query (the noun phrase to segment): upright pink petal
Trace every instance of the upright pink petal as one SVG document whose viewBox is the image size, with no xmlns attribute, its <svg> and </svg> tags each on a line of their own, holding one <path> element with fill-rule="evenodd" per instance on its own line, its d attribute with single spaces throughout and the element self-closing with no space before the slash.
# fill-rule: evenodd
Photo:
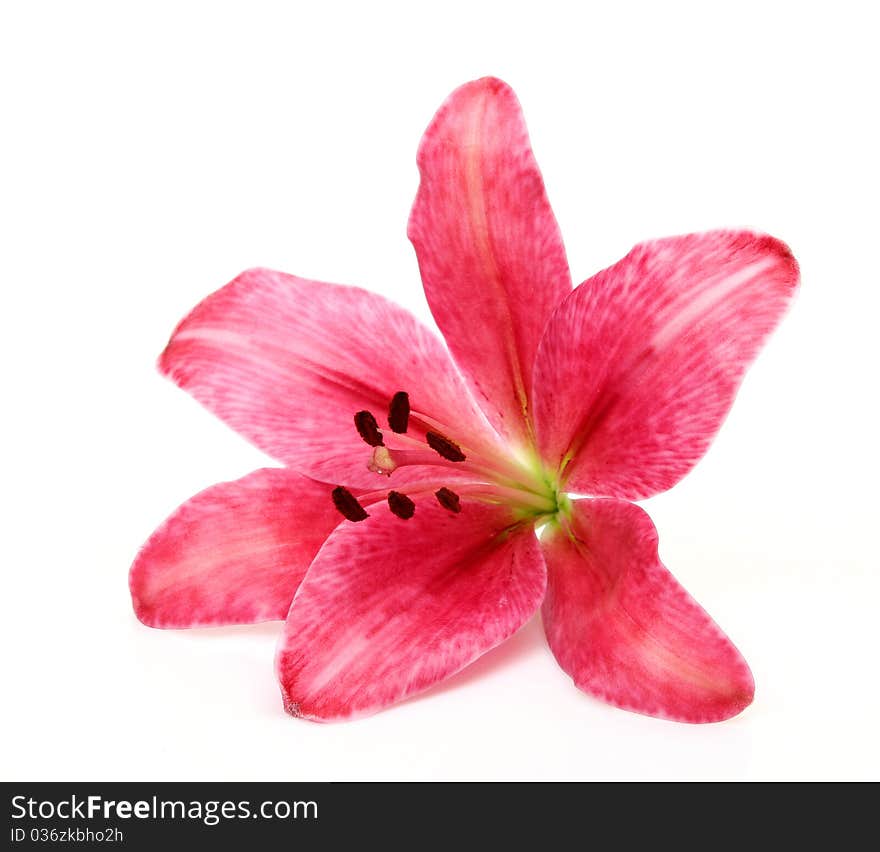
<svg viewBox="0 0 880 852">
<path fill-rule="evenodd" d="M 645 512 L 633 504 L 611 499 L 575 501 L 570 526 L 555 529 L 541 540 L 548 571 L 548 589 L 542 612 L 549 644 L 558 661 L 580 689 L 624 709 L 684 722 L 715 722 L 736 715 L 752 702 L 755 682 L 743 657 L 706 613 L 677 582 L 658 559 L 656 530 Z"/>
<path fill-rule="evenodd" d="M 452 514 L 430 498 L 416 501 L 415 517 L 404 521 L 377 506 L 366 522 L 341 525 L 320 551 L 290 609 L 276 662 L 287 711 L 314 720 L 339 720 L 373 713 L 450 676 L 515 632 L 537 610 L 545 590 L 545 568 L 532 528 L 515 525 L 510 509 L 463 500 L 461 514 Z"/>
<path fill-rule="evenodd" d="M 170 628 L 225 625 L 283 619 L 306 570 L 331 530 L 343 520 L 331 501 L 331 487 L 284 469 L 260 469 L 239 480 L 214 485 L 184 503 L 156 530 L 140 551 L 130 571 L 130 587 L 135 613 L 148 626 Z"/>
<path fill-rule="evenodd" d="M 524 415 L 529 414 L 533 359 L 544 327 L 554 308 L 571 289 L 571 280 L 561 236 L 549 204 L 516 96 L 505 83 L 488 77 L 459 87 L 440 108 L 425 134 L 418 153 L 421 182 L 407 230 L 416 250 L 427 297 L 435 318 L 458 364 L 462 367 L 490 420 L 503 435 L 522 444 L 531 439 Z"/>
<path fill-rule="evenodd" d="M 703 455 L 730 408 L 747 367 L 785 311 L 798 280 L 798 267 L 786 245 L 770 237 L 746 232 L 718 231 L 641 243 L 623 259 L 577 287 L 563 303 L 547 326 L 536 360 L 536 425 L 541 453 L 546 463 L 563 466 L 565 488 L 582 493 L 640 499 L 667 489 L 684 476 Z"/>
<path fill-rule="evenodd" d="M 256 445 L 295 470 L 334 484 L 376 487 L 376 475 L 367 470 L 371 450 L 358 435 L 353 422 L 354 413 L 367 408 L 382 422 L 394 393 L 408 391 L 413 412 L 412 429 L 425 431 L 418 415 L 427 415 L 451 427 L 458 443 L 489 441 L 491 434 L 440 340 L 406 311 L 383 298 L 360 289 L 316 282 L 264 269 L 252 269 L 204 300 L 179 324 L 159 361 L 160 370 Z"/>
</svg>

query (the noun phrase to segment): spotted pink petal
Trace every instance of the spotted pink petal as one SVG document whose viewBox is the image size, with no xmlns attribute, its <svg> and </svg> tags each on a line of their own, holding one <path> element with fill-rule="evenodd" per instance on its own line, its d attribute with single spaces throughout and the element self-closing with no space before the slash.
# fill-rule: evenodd
<svg viewBox="0 0 880 852">
<path fill-rule="evenodd" d="M 535 369 L 536 398 L 535 419 L 541 455 L 550 466 L 564 465 L 565 488 L 581 493 L 641 499 L 671 487 L 701 458 L 730 408 L 747 367 L 782 316 L 798 281 L 798 266 L 787 247 L 774 238 L 746 232 L 717 231 L 643 243 L 634 248 L 624 259 L 575 288 L 551 319 L 538 352 Z"/>
<path fill-rule="evenodd" d="M 331 530 L 342 520 L 331 501 L 331 487 L 284 469 L 260 469 L 236 481 L 214 485 L 185 502 L 156 530 L 140 551 L 130 571 L 130 587 L 135 613 L 148 626 L 170 628 L 225 625 L 283 619 L 306 570 Z"/>
<path fill-rule="evenodd" d="M 529 438 L 524 413 L 528 410 L 534 357 L 544 327 L 556 305 L 571 291 L 571 279 L 560 233 L 549 204 L 516 96 L 504 82 L 486 77 L 460 87 L 443 104 L 424 135 L 417 158 L 422 179 L 409 222 L 408 234 L 415 247 L 429 305 L 454 357 L 470 381 L 476 397 L 499 432 L 515 442 L 524 443 Z"/>
<path fill-rule="evenodd" d="M 287 711 L 314 720 L 340 720 L 369 714 L 421 691 L 455 673 L 514 633 L 538 609 L 545 590 L 545 568 L 532 527 L 515 525 L 510 509 L 463 500 L 460 515 L 444 510 L 431 496 L 429 501 L 417 500 L 415 516 L 406 522 L 375 506 L 369 520 L 356 524 L 345 521 L 323 546 L 294 600 L 278 650 L 276 664 Z"/>
<path fill-rule="evenodd" d="M 413 414 L 410 420 L 412 432 L 425 431 L 420 414 L 449 425 L 458 443 L 478 445 L 495 440 L 440 340 L 406 311 L 383 298 L 360 289 L 312 281 L 265 269 L 250 269 L 200 303 L 178 326 L 159 361 L 160 370 L 254 444 L 295 470 L 329 483 L 376 488 L 376 475 L 367 470 L 371 450 L 359 437 L 352 418 L 358 410 L 371 410 L 382 425 L 394 393 L 408 391 Z M 401 471 L 394 481 L 406 482 L 406 471 Z"/>
<path fill-rule="evenodd" d="M 612 499 L 575 501 L 569 529 L 557 527 L 541 540 L 548 572 L 548 589 L 542 613 L 549 644 L 559 663 L 580 689 L 619 707 L 654 716 L 692 723 L 719 721 L 738 714 L 753 701 L 754 683 L 750 670 L 738 650 L 660 562 L 657 550 L 658 536 L 649 516 L 636 505 Z"/>
</svg>

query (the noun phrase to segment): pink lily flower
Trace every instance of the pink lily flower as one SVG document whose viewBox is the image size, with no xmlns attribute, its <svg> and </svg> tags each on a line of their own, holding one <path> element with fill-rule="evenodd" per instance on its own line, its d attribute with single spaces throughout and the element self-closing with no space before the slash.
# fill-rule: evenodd
<svg viewBox="0 0 880 852">
<path fill-rule="evenodd" d="M 671 488 L 701 458 L 730 408 L 746 369 L 783 314 L 798 283 L 798 266 L 786 245 L 771 237 L 744 231 L 713 231 L 638 244 L 624 259 L 573 288 L 566 256 L 514 92 L 498 79 L 486 78 L 459 87 L 444 103 L 425 133 L 418 154 L 421 181 L 409 223 L 427 299 L 448 347 L 403 309 L 370 292 L 261 269 L 249 270 L 199 304 L 177 327 L 159 361 L 160 370 L 254 444 L 284 464 L 206 489 L 179 508 L 147 541 L 131 568 L 130 585 L 136 615 L 147 625 L 165 629 L 286 619 L 275 662 L 287 711 L 312 720 L 343 720 L 375 712 L 448 678 L 512 635 L 540 608 L 549 645 L 560 665 L 583 691 L 625 709 L 685 722 L 717 722 L 741 712 L 753 699 L 754 679 L 740 652 L 659 561 L 655 527 L 634 502 Z"/>
</svg>

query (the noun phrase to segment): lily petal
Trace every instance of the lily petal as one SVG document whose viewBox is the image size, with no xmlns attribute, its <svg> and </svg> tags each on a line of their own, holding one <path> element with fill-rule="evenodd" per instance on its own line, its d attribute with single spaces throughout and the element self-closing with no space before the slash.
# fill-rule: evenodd
<svg viewBox="0 0 880 852">
<path fill-rule="evenodd" d="M 566 489 L 582 493 L 640 499 L 672 487 L 702 457 L 731 406 L 746 369 L 787 308 L 798 281 L 798 267 L 787 246 L 772 237 L 741 231 L 717 231 L 641 243 L 619 262 L 583 283 L 563 302 L 548 325 L 535 362 L 536 422 L 540 452 L 548 465 L 561 466 Z"/>
<path fill-rule="evenodd" d="M 614 705 L 648 715 L 692 723 L 719 721 L 734 716 L 751 703 L 755 684 L 745 660 L 732 643 L 659 561 L 657 532 L 644 510 L 623 500 L 575 500 L 569 528 L 557 528 L 541 539 L 548 572 L 548 589 L 542 612 L 546 634 L 556 659 L 580 689 Z"/>
<path fill-rule="evenodd" d="M 375 488 L 377 476 L 367 470 L 369 451 L 354 426 L 354 413 L 366 409 L 382 416 L 396 391 L 408 391 L 413 412 L 410 422 L 417 432 L 420 414 L 454 425 L 459 442 L 493 440 L 491 433 L 440 340 L 409 313 L 385 299 L 358 288 L 316 282 L 265 269 L 251 269 L 203 301 L 179 324 L 159 361 L 160 370 L 254 444 L 292 468 L 325 482 Z M 407 481 L 405 470 L 395 477 L 398 482 Z"/>
<path fill-rule="evenodd" d="M 130 573 L 130 589 L 136 615 L 147 626 L 166 628 L 227 625 L 283 619 L 309 564 L 333 528 L 343 519 L 332 503 L 331 487 L 284 469 L 260 469 L 236 481 L 214 485 L 185 502 L 154 532 L 137 556 Z"/>
<path fill-rule="evenodd" d="M 330 537 L 318 555 L 293 602 L 275 660 L 287 711 L 314 720 L 341 720 L 373 713 L 447 678 L 514 633 L 539 608 L 546 582 L 543 560 L 531 526 L 516 526 L 510 509 L 463 500 L 460 515 L 443 509 L 430 495 L 430 501 L 417 500 L 414 518 L 404 521 L 377 505 L 369 519 L 357 525 L 345 521 Z"/>
<path fill-rule="evenodd" d="M 428 303 L 455 359 L 464 372 L 490 421 L 505 438 L 521 444 L 531 441 L 528 423 L 533 361 L 545 325 L 555 307 L 570 292 L 572 283 L 560 232 L 546 196 L 543 181 L 531 149 L 520 107 L 513 91 L 499 79 L 485 78 L 461 86 L 444 103 L 425 132 L 417 157 L 422 179 L 409 222 L 408 234 L 416 250 Z"/>
</svg>

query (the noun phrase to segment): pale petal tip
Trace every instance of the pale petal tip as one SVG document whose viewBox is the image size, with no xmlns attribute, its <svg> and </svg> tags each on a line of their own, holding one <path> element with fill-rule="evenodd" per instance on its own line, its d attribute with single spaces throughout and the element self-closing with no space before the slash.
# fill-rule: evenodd
<svg viewBox="0 0 880 852">
<path fill-rule="evenodd" d="M 763 233 L 756 233 L 752 235 L 760 252 L 774 257 L 779 265 L 779 279 L 787 286 L 789 294 L 794 292 L 800 282 L 800 268 L 792 250 L 787 243 L 771 235 Z"/>
<path fill-rule="evenodd" d="M 220 293 L 233 291 L 241 287 L 248 287 L 259 281 L 271 280 L 280 274 L 269 268 L 256 266 L 247 268 L 224 285 L 220 287 L 197 303 L 176 325 L 156 362 L 156 367 L 159 373 L 175 382 L 179 382 L 178 367 L 175 356 L 175 346 L 179 334 L 209 306 L 213 304 Z"/>
<path fill-rule="evenodd" d="M 696 724 L 710 724 L 726 721 L 739 715 L 754 701 L 755 685 L 753 676 L 746 662 L 741 659 L 741 669 L 733 674 L 726 691 L 720 690 L 713 695 L 708 697 L 704 705 L 697 703 L 687 712 L 674 715 L 658 714 L 674 721 Z"/>
<path fill-rule="evenodd" d="M 722 721 L 737 716 L 753 703 L 755 692 L 755 682 L 752 673 L 747 664 L 743 660 L 743 667 L 737 687 L 730 695 L 727 706 L 728 712 L 716 721 Z"/>
<path fill-rule="evenodd" d="M 303 712 L 300 703 L 287 696 L 282 689 L 282 695 L 284 711 L 295 718 L 308 718 Z"/>
<path fill-rule="evenodd" d="M 153 612 L 139 600 L 133 596 L 132 599 L 132 608 L 135 616 L 140 623 L 147 627 L 154 628 L 159 628 L 162 626 L 156 622 L 155 613 Z"/>
<path fill-rule="evenodd" d="M 612 696 L 596 694 L 601 700 L 617 708 L 643 715 L 677 723 L 700 725 L 721 723 L 737 717 L 753 702 L 754 688 L 743 688 L 732 691 L 722 699 L 717 698 L 704 707 L 698 704 L 685 710 L 680 707 L 673 708 L 661 706 L 652 707 L 625 703 Z"/>
<path fill-rule="evenodd" d="M 800 284 L 800 268 L 798 262 L 789 246 L 783 241 L 771 236 L 764 237 L 768 242 L 768 249 L 772 250 L 777 256 L 785 271 L 785 277 L 791 288 L 793 290 Z"/>
<path fill-rule="evenodd" d="M 319 724 L 331 723 L 338 721 L 344 721 L 346 717 L 322 716 L 310 711 L 304 701 L 296 698 L 290 693 L 282 681 L 280 684 L 284 711 L 293 718 Z"/>
<path fill-rule="evenodd" d="M 800 275 L 799 265 L 789 245 L 780 239 L 762 232 L 744 231 L 741 236 L 751 244 L 751 248 L 759 254 L 774 257 L 780 265 L 781 279 L 793 289 L 799 283 Z"/>
<path fill-rule="evenodd" d="M 490 75 L 475 79 L 459 87 L 456 92 L 467 90 L 482 90 L 491 94 L 508 93 L 513 93 L 512 87 L 504 81 L 497 77 Z"/>
<path fill-rule="evenodd" d="M 152 539 L 152 536 L 142 547 L 138 553 L 129 570 L 128 583 L 132 607 L 134 614 L 140 623 L 151 628 L 160 628 L 161 624 L 157 621 L 155 608 L 146 601 L 142 593 L 144 555 Z"/>
<path fill-rule="evenodd" d="M 496 99 L 509 102 L 508 110 L 511 106 L 518 115 L 520 110 L 519 101 L 513 89 L 505 82 L 497 77 L 485 76 L 465 83 L 453 90 L 445 99 L 433 117 L 420 142 L 417 152 L 417 163 L 424 176 L 426 160 L 439 140 L 455 139 L 463 121 L 476 109 L 483 109 L 487 99 Z"/>
</svg>

